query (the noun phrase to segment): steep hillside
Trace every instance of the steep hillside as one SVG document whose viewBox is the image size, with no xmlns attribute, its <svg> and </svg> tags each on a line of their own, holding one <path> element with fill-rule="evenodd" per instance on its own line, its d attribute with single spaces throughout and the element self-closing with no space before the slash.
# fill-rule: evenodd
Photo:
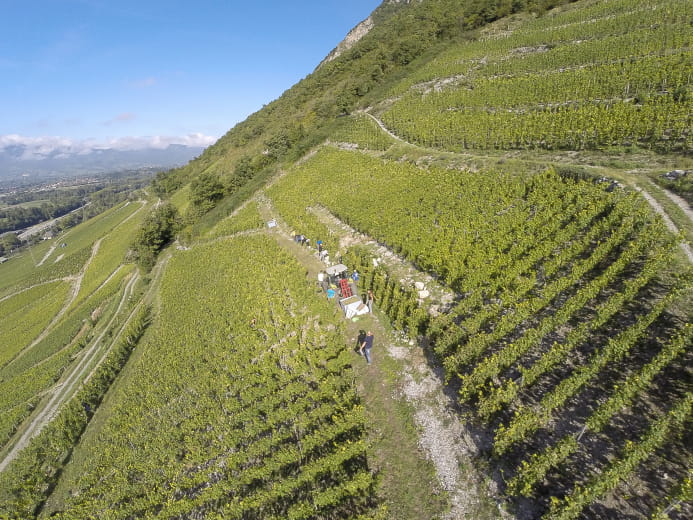
<svg viewBox="0 0 693 520">
<path fill-rule="evenodd" d="M 10 392 L 0 484 L 0 518 L 269 518 L 678 519 L 693 517 L 691 490 L 693 293 L 691 208 L 654 184 L 666 170 L 692 170 L 693 6 L 683 0 L 519 1 L 384 1 L 361 31 L 307 77 L 233 129 L 188 166 L 158 176 L 151 188 L 171 204 L 157 203 L 146 219 L 125 205 L 91 224 L 94 234 L 75 234 L 62 275 L 14 266 L 18 283 L 3 285 L 2 316 L 32 315 L 24 329 L 7 328 L 23 345 L 6 342 L 0 353 L 4 385 L 14 364 L 26 368 Z M 12 448 L 39 413 L 31 411 L 52 385 L 82 350 L 101 354 L 79 393 L 50 410 L 56 417 L 21 451 Z M 149 248 L 144 266 L 155 265 L 137 294 L 124 277 L 135 270 L 100 248 L 126 253 L 125 233 Z M 149 245 L 143 229 L 163 207 L 176 225 L 174 206 L 182 216 L 177 240 L 155 258 L 165 239 Z M 86 345 L 74 325 L 97 303 L 113 321 Z M 336 302 L 353 290 L 363 302 L 370 290 L 373 312 L 352 317 Z M 360 274 L 351 284 L 334 279 L 316 284 L 317 275 L 339 261 Z M 370 363 L 358 354 L 367 330 L 376 333 Z M 109 329 L 114 341 L 97 350 Z"/>
<path fill-rule="evenodd" d="M 467 38 L 475 38 L 475 30 L 484 24 L 513 12 L 541 12 L 562 1 L 558 0 L 499 2 L 495 5 L 477 0 L 457 1 L 448 0 L 406 1 L 387 0 L 368 17 L 372 26 L 358 41 L 343 45 L 347 50 L 334 59 L 323 63 L 311 74 L 285 92 L 282 96 L 234 127 L 198 158 L 185 167 L 162 175 L 155 184 L 161 194 L 171 193 L 196 177 L 220 179 L 226 195 L 233 194 L 255 176 L 263 179 L 282 163 L 294 161 L 325 139 L 339 118 L 380 99 L 390 84 L 418 67 L 417 63 L 432 58 L 445 47 Z"/>
</svg>

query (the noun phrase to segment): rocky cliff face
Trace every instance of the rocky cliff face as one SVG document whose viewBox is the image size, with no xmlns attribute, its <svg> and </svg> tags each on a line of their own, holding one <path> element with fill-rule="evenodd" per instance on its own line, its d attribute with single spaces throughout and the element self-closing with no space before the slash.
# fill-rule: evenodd
<svg viewBox="0 0 693 520">
<path fill-rule="evenodd" d="M 343 41 L 339 43 L 337 47 L 330 52 L 318 66 L 318 70 L 322 65 L 335 59 L 348 50 L 372 29 L 374 22 L 372 16 L 370 16 L 360 23 L 353 29 L 349 32 Z M 384 0 L 382 4 L 409 4 L 415 1 L 420 2 L 424 0 Z"/>
<path fill-rule="evenodd" d="M 353 29 L 349 32 L 343 41 L 339 43 L 337 47 L 330 52 L 318 66 L 319 69 L 324 64 L 333 60 L 340 56 L 341 54 L 349 49 L 364 36 L 370 31 L 374 24 L 373 23 L 372 17 L 369 17 L 360 23 Z"/>
</svg>

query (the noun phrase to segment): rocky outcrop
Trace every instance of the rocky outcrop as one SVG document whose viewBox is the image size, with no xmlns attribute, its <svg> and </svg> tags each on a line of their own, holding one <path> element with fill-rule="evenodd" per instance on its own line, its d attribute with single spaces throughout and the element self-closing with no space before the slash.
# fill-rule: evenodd
<svg viewBox="0 0 693 520">
<path fill-rule="evenodd" d="M 347 51 L 371 30 L 375 24 L 372 16 L 370 16 L 360 23 L 349 32 L 343 41 L 338 44 L 336 48 L 331 51 L 321 62 L 316 69 L 317 70 L 325 64 L 337 58 L 342 54 Z M 401 4 L 406 5 L 416 1 L 420 2 L 423 0 L 384 0 L 382 4 Z"/>
<path fill-rule="evenodd" d="M 348 33 L 344 40 L 338 44 L 336 48 L 331 51 L 321 63 L 317 66 L 318 70 L 322 65 L 335 59 L 348 50 L 372 29 L 374 25 L 373 18 L 370 16 L 360 23 Z"/>
</svg>

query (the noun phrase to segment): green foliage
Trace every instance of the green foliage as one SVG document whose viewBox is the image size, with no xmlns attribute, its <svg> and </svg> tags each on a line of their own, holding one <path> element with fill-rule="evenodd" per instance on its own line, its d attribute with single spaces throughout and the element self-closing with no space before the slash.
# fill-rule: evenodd
<svg viewBox="0 0 693 520">
<path fill-rule="evenodd" d="M 343 143 L 352 144 L 364 149 L 377 150 L 386 150 L 396 141 L 384 132 L 372 118 L 363 113 L 340 119 L 340 123 L 330 134 L 330 139 L 338 143 Z"/>
<path fill-rule="evenodd" d="M 648 12 L 632 8 L 632 2 L 620 1 L 566 9 L 553 16 L 523 24 L 518 30 L 476 43 L 453 46 L 403 82 L 393 91 L 401 97 L 385 109 L 382 118 L 395 134 L 417 144 L 453 151 L 464 149 L 600 149 L 605 147 L 639 145 L 660 151 L 691 151 L 690 123 L 691 101 L 687 95 L 693 63 L 687 43 L 690 39 L 690 3 L 678 0 L 670 10 L 656 3 Z"/>
<path fill-rule="evenodd" d="M 68 283 L 59 280 L 37 286 L 0 302 L 0 315 L 3 319 L 0 329 L 0 369 L 4 366 L 42 330 L 56 312 L 64 305 L 68 290 Z"/>
<path fill-rule="evenodd" d="M 661 176 L 655 178 L 656 182 L 666 188 L 674 192 L 686 200 L 689 205 L 693 206 L 693 172 L 688 172 L 687 174 L 682 176 L 675 180 L 671 180 Z"/>
<path fill-rule="evenodd" d="M 102 238 L 97 252 L 91 259 L 83 275 L 79 293 L 73 303 L 73 307 L 88 297 L 96 290 L 111 276 L 115 275 L 118 269 L 128 270 L 122 264 L 128 261 L 127 253 L 131 245 L 132 239 L 143 221 L 146 214 L 147 206 L 142 206 Z"/>
<path fill-rule="evenodd" d="M 344 256 L 349 265 L 360 266 L 362 288 L 373 288 L 378 306 L 399 330 L 426 335 L 450 378 L 456 380 L 460 405 L 487 423 L 495 454 L 502 454 L 511 492 L 536 497 L 556 519 L 573 517 L 628 477 L 690 419 L 691 399 L 685 381 L 670 385 L 669 372 L 680 373 L 690 355 L 690 325 L 666 313 L 681 288 L 662 282 L 674 255 L 674 241 L 635 196 L 592 183 L 583 167 L 563 167 L 533 176 L 515 171 L 422 170 L 409 163 L 392 163 L 364 154 L 324 147 L 265 190 L 276 210 L 295 231 L 323 241 L 334 257 L 340 242 L 318 215 L 327 211 L 413 262 L 459 296 L 448 312 L 432 320 L 414 292 L 356 248 Z M 457 152 L 464 149 L 599 149 L 610 146 L 645 146 L 660 152 L 691 152 L 690 2 L 580 2 L 546 13 L 561 0 L 430 0 L 382 4 L 373 15 L 376 25 L 367 36 L 230 131 L 189 166 L 156 175 L 152 190 L 162 198 L 185 186 L 190 195 L 191 232 L 215 237 L 258 228 L 264 224 L 254 203 L 220 223 L 272 174 L 327 138 L 371 151 L 387 150 L 393 140 L 357 109 L 371 103 L 395 134 L 416 144 Z M 164 280 L 161 316 L 133 373 L 114 396 L 114 413 L 105 421 L 98 440 L 85 447 L 90 463 L 71 483 L 62 518 L 99 516 L 337 518 L 371 514 L 374 479 L 367 465 L 363 418 L 337 324 L 306 284 L 300 267 L 265 236 L 216 241 L 176 255 Z M 0 431 L 11 431 L 80 348 L 78 343 L 56 353 L 58 340 L 35 348 L 43 367 L 0 382 L 0 394 L 7 396 Z M 13 469 L 14 508 L 30 516 L 60 466 L 34 450 L 22 469 Z M 178 227 L 176 211 L 164 203 L 145 219 L 133 245 L 139 264 L 148 269 Z M 636 431 L 624 431 L 626 409 L 638 401 L 675 405 L 646 419 Z M 88 418 L 74 404 L 66 410 L 67 444 L 56 443 L 55 461 L 64 456 Z M 90 254 L 92 242 L 76 236 L 58 269 L 74 274 Z M 85 289 L 96 287 L 115 260 L 104 251 L 87 274 Z M 664 516 L 689 488 L 677 473 L 670 500 L 660 508 Z M 556 483 L 567 492 L 548 504 L 540 492 Z M 487 29 L 484 24 L 523 10 L 537 16 L 519 16 Z M 61 326 L 60 337 L 72 337 L 77 320 Z M 123 245 L 114 237 L 101 244 L 119 250 Z M 38 269 L 31 280 L 46 280 L 47 270 Z M 594 457 L 587 464 L 576 460 L 576 454 Z"/>
<path fill-rule="evenodd" d="M 194 252 L 180 252 L 171 260 L 162 284 L 160 314 L 142 346 L 147 354 L 137 358 L 114 398 L 112 413 L 105 419 L 98 435 L 91 436 L 86 464 L 67 485 L 72 491 L 56 517 L 73 519 L 105 514 L 114 519 L 151 515 L 241 518 L 353 518 L 373 512 L 375 479 L 367 466 L 363 409 L 356 394 L 350 366 L 351 354 L 344 349 L 341 331 L 328 302 L 316 298 L 301 266 L 270 237 L 251 236 L 197 246 Z M 110 478 L 102 478 L 106 467 Z"/>
<path fill-rule="evenodd" d="M 191 184 L 190 199 L 193 206 L 200 212 L 206 212 L 212 208 L 223 198 L 225 189 L 218 176 L 210 173 L 205 173 L 194 179 Z"/>
<path fill-rule="evenodd" d="M 104 184 L 100 183 L 76 187 L 67 187 L 59 189 L 32 189 L 6 195 L 2 197 L 0 205 L 0 234 L 7 231 L 18 230 L 48 220 L 62 216 L 83 205 L 97 192 L 104 189 Z"/>
<path fill-rule="evenodd" d="M 312 223 L 313 213 L 303 208 L 323 207 L 350 225 L 411 260 L 457 292 L 461 297 L 448 313 L 431 320 L 417 304 L 410 288 L 404 287 L 382 267 L 373 270 L 370 256 L 356 248 L 345 257 L 349 265 L 360 266 L 362 289 L 373 288 L 378 308 L 389 316 L 394 326 L 411 334 L 425 333 L 440 357 L 448 377 L 457 379 L 460 402 L 470 407 L 495 433 L 494 452 L 512 461 L 514 449 L 529 457 L 528 439 L 547 429 L 579 399 L 589 408 L 609 396 L 611 391 L 599 389 L 599 377 L 606 369 L 662 376 L 672 358 L 668 351 L 682 353 L 682 339 L 672 343 L 662 338 L 664 357 L 652 368 L 643 366 L 642 359 L 650 359 L 664 311 L 684 291 L 691 291 L 685 275 L 671 286 L 664 286 L 658 276 L 673 262 L 676 243 L 639 197 L 621 190 L 609 191 L 578 169 L 524 176 L 485 171 L 472 173 L 430 168 L 425 171 L 408 164 L 387 162 L 358 152 L 339 150 L 328 145 L 277 181 L 267 192 L 287 222 Z M 567 441 L 546 455 L 559 465 L 560 475 L 571 474 L 571 461 L 556 462 L 573 448 Z M 642 383 L 636 391 L 668 400 Z M 690 325 L 678 323 L 673 329 L 690 330 Z M 594 339 L 605 336 L 603 349 Z M 596 420 L 587 419 L 592 429 Z"/>
<path fill-rule="evenodd" d="M 148 271 L 153 267 L 157 256 L 161 249 L 173 239 L 179 227 L 179 216 L 176 208 L 170 202 L 165 202 L 154 208 L 145 218 L 142 224 L 135 234 L 134 238 L 131 245 L 134 257 L 138 264 L 143 270 Z"/>
<path fill-rule="evenodd" d="M 111 350 L 84 387 L 62 408 L 58 415 L 9 466 L 0 476 L 0 510 L 10 518 L 24 519 L 35 518 L 41 506 L 47 498 L 47 491 L 53 488 L 74 447 L 106 392 L 127 361 L 149 323 L 150 308 L 143 306 L 134 317 L 118 342 Z"/>
<path fill-rule="evenodd" d="M 241 209 L 218 223 L 206 236 L 210 238 L 231 235 L 240 232 L 265 228 L 266 223 L 261 217 L 258 211 L 257 203 L 251 202 Z"/>
<path fill-rule="evenodd" d="M 185 178 L 186 178 L 183 167 L 166 171 L 158 172 L 150 185 L 155 195 L 161 198 L 166 198 L 185 184 Z"/>
<path fill-rule="evenodd" d="M 9 252 L 18 247 L 21 243 L 16 234 L 12 233 L 8 233 L 0 237 L 0 256 L 5 254 L 9 254 Z"/>
</svg>

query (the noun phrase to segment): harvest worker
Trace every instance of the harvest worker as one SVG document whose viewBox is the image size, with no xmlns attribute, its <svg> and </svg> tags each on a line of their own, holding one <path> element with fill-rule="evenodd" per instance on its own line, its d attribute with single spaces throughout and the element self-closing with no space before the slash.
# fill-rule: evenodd
<svg viewBox="0 0 693 520">
<path fill-rule="evenodd" d="M 357 294 L 357 283 L 359 279 L 359 274 L 355 268 L 351 275 L 351 280 L 350 285 L 352 293 L 353 294 Z"/>
<path fill-rule="evenodd" d="M 372 311 L 374 299 L 374 295 L 372 290 L 368 288 L 366 300 L 366 304 L 368 308 L 371 315 L 373 311 Z"/>
<path fill-rule="evenodd" d="M 371 365 L 370 351 L 373 345 L 373 340 L 374 336 L 372 331 L 368 331 L 363 341 L 359 350 L 360 353 L 364 354 L 368 365 Z"/>
</svg>

